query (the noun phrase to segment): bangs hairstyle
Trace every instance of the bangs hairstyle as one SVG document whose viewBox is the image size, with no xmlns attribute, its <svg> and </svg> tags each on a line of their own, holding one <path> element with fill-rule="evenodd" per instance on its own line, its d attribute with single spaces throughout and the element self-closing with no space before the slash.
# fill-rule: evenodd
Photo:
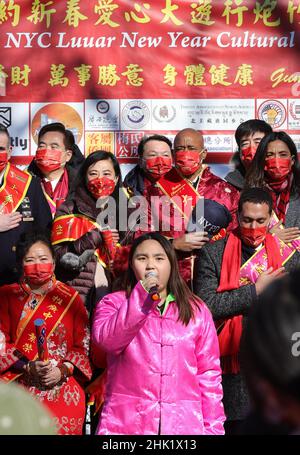
<svg viewBox="0 0 300 455">
<path fill-rule="evenodd" d="M 51 243 L 50 236 L 50 232 L 46 232 L 37 230 L 33 230 L 26 233 L 23 233 L 20 237 L 20 239 L 17 244 L 16 251 L 16 263 L 18 272 L 18 276 L 21 277 L 23 272 L 23 261 L 30 248 L 36 243 L 40 242 L 44 244 L 49 250 L 52 256 L 53 260 L 55 260 L 55 256 L 53 247 Z"/>
<path fill-rule="evenodd" d="M 238 149 L 233 155 L 231 159 L 230 163 L 234 168 L 239 170 L 244 177 L 246 172 L 240 155 L 241 151 L 240 147 L 242 138 L 245 137 L 250 137 L 254 134 L 258 132 L 263 133 L 266 135 L 272 133 L 272 127 L 266 122 L 262 120 L 256 119 L 250 119 L 240 124 L 236 130 L 235 134 L 235 138 L 238 148 Z"/>
<path fill-rule="evenodd" d="M 278 132 L 273 132 L 262 139 L 257 149 L 256 154 L 246 175 L 246 187 L 266 187 L 265 176 L 265 172 L 264 170 L 268 144 L 277 140 L 279 140 L 285 143 L 289 149 L 291 155 L 294 159 L 294 163 L 292 167 L 293 179 L 291 190 L 292 193 L 298 193 L 300 196 L 300 168 L 298 158 L 296 145 L 292 139 L 287 133 L 282 131 Z"/>
<path fill-rule="evenodd" d="M 174 249 L 170 242 L 162 235 L 156 232 L 152 232 L 143 235 L 134 240 L 130 251 L 128 264 L 129 264 L 125 280 L 125 288 L 127 297 L 129 297 L 137 282 L 132 266 L 133 255 L 140 244 L 147 240 L 155 240 L 161 245 L 165 252 L 170 263 L 171 269 L 170 275 L 167 287 L 167 293 L 171 293 L 174 295 L 179 314 L 178 318 L 184 325 L 188 325 L 190 319 L 194 317 L 195 310 L 199 308 L 201 304 L 200 299 L 195 295 L 191 291 L 183 280 L 179 272 L 178 264 L 176 254 Z"/>
<path fill-rule="evenodd" d="M 88 168 L 95 163 L 99 161 L 109 160 L 112 162 L 115 173 L 118 180 L 115 187 L 114 191 L 112 195 L 115 199 L 118 199 L 119 192 L 119 188 L 122 187 L 122 183 L 120 166 L 114 154 L 108 151 L 98 150 L 100 151 L 95 151 L 88 156 L 83 163 L 79 171 L 79 174 L 77 180 L 76 187 L 85 187 L 87 191 L 86 179 Z"/>
</svg>

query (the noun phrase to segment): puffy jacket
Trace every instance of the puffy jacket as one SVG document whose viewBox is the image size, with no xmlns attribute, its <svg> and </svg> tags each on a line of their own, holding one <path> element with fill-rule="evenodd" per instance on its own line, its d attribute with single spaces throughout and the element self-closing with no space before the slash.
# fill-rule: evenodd
<svg viewBox="0 0 300 455">
<path fill-rule="evenodd" d="M 187 326 L 178 321 L 178 311 L 175 302 L 170 303 L 165 314 L 161 317 L 156 305 L 139 282 L 127 298 L 124 291 L 113 293 L 106 296 L 99 302 L 95 310 L 92 332 L 92 342 L 96 350 L 100 348 L 107 352 L 107 361 L 108 375 L 103 409 L 97 429 L 97 434 L 168 434 L 172 435 L 187 434 L 223 434 L 224 410 L 223 412 L 221 377 L 219 358 L 219 350 L 216 332 L 211 315 L 205 304 L 201 303 L 199 308 Z"/>
</svg>

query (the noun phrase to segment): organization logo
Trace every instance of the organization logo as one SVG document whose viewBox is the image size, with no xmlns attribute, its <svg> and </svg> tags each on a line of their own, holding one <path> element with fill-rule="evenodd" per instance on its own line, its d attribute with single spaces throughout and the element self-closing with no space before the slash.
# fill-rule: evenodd
<svg viewBox="0 0 300 455">
<path fill-rule="evenodd" d="M 138 100 L 134 100 L 126 104 L 122 111 L 122 119 L 125 124 L 130 128 L 135 129 L 139 129 L 144 127 L 148 122 L 150 118 L 150 114 L 148 106 L 143 102 Z"/>
<path fill-rule="evenodd" d="M 275 129 L 282 126 L 286 119 L 286 109 L 282 103 L 276 100 L 267 100 L 260 105 L 258 109 L 258 118 L 265 121 L 270 124 L 271 127 Z"/>
<path fill-rule="evenodd" d="M 101 114 L 105 114 L 109 111 L 110 107 L 109 103 L 105 100 L 100 100 L 96 105 L 96 110 Z"/>
<path fill-rule="evenodd" d="M 176 116 L 176 110 L 174 106 L 169 106 L 165 105 L 156 105 L 153 110 L 153 116 L 156 121 L 161 123 L 164 122 L 169 123 L 173 121 Z"/>
<path fill-rule="evenodd" d="M 4 106 L 0 106 L 0 123 L 7 128 L 10 126 L 11 126 L 11 107 Z"/>
<path fill-rule="evenodd" d="M 293 120 L 300 120 L 300 101 L 297 100 L 289 103 L 289 113 Z"/>
</svg>

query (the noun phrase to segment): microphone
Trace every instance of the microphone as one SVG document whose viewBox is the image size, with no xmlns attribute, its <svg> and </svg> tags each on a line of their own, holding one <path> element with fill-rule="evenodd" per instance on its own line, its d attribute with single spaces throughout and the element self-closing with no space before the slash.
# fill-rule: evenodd
<svg viewBox="0 0 300 455">
<path fill-rule="evenodd" d="M 158 286 L 156 285 L 154 286 L 153 286 L 149 289 L 149 293 L 153 301 L 157 301 L 160 300 L 160 296 L 158 292 Z M 148 272 L 146 275 L 146 277 L 152 276 L 153 277 L 157 277 L 157 273 L 155 272 Z"/>
<path fill-rule="evenodd" d="M 35 319 L 34 323 L 36 332 L 36 337 L 38 353 L 38 359 L 42 361 L 48 361 L 48 351 L 46 335 L 46 328 L 45 321 L 42 319 Z"/>
</svg>

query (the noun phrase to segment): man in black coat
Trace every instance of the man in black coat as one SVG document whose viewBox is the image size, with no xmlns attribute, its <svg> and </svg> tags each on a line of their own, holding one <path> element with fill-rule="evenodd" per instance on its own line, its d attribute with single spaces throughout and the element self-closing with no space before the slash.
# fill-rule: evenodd
<svg viewBox="0 0 300 455">
<path fill-rule="evenodd" d="M 59 122 L 49 124 L 45 125 L 40 129 L 38 136 L 38 148 L 35 157 L 28 167 L 28 171 L 33 175 L 41 178 L 42 187 L 47 198 L 53 217 L 57 209 L 73 191 L 78 169 L 84 161 L 84 158 L 75 142 L 74 134 Z"/>
<path fill-rule="evenodd" d="M 212 312 L 215 321 L 223 321 L 223 325 L 218 323 L 219 341 L 227 321 L 236 316 L 243 316 L 242 324 L 245 324 L 250 307 L 267 285 L 283 274 L 300 266 L 300 254 L 296 252 L 284 263 L 284 267 L 273 268 L 269 267 L 271 254 L 267 253 L 268 264 L 257 263 L 257 259 L 252 260 L 260 274 L 255 282 L 248 281 L 246 285 L 231 285 L 235 282 L 239 284 L 240 276 L 239 269 L 247 261 L 263 246 L 267 247 L 266 239 L 271 237 L 267 231 L 272 211 L 272 199 L 269 193 L 259 188 L 251 188 L 241 193 L 238 212 L 239 218 L 239 228 L 232 234 L 226 238 L 205 246 L 200 250 L 194 266 L 194 292 L 205 302 Z M 245 382 L 239 370 L 234 372 L 233 368 L 225 374 L 223 369 L 223 376 L 224 404 L 227 421 L 227 432 L 234 432 L 234 428 L 244 419 L 249 409 L 249 398 Z M 226 250 L 226 246 L 234 236 L 235 242 L 240 242 L 240 250 L 236 249 Z M 240 257 L 237 258 L 237 251 L 240 251 Z M 238 358 L 239 344 L 237 350 L 237 360 Z M 227 255 L 227 262 L 223 260 Z M 273 236 L 270 241 L 275 241 Z M 264 265 L 263 272 L 261 266 Z"/>
<path fill-rule="evenodd" d="M 49 207 L 42 190 L 39 180 L 31 176 L 26 172 L 20 170 L 9 162 L 12 151 L 10 144 L 10 137 L 7 129 L 0 124 L 0 254 L 0 285 L 14 283 L 17 279 L 16 258 L 15 253 L 16 249 L 16 245 L 22 233 L 27 232 L 34 228 L 42 229 L 40 230 L 50 229 L 52 219 Z"/>
</svg>

